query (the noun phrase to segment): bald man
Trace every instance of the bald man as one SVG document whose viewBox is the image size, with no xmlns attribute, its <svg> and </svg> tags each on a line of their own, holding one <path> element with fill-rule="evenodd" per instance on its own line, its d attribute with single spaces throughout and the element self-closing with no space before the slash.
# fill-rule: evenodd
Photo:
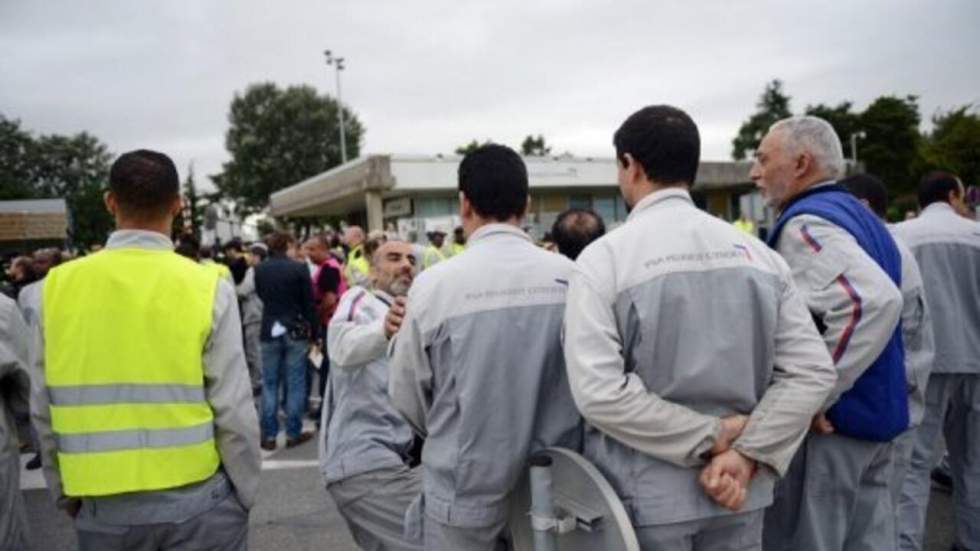
<svg viewBox="0 0 980 551">
<path fill-rule="evenodd" d="M 414 441 L 412 429 L 390 402 L 387 394 L 388 362 L 386 355 L 389 340 L 398 326 L 385 324 L 385 316 L 398 297 L 406 295 L 414 277 L 416 261 L 411 244 L 400 241 L 390 241 L 381 245 L 370 258 L 369 287 L 355 286 L 344 294 L 330 323 L 327 335 L 327 347 L 332 365 L 321 421 L 320 462 L 327 488 L 357 543 L 363 550 L 421 550 L 420 542 L 408 541 L 403 534 L 403 518 L 409 505 L 421 491 L 421 472 L 410 467 Z"/>
</svg>

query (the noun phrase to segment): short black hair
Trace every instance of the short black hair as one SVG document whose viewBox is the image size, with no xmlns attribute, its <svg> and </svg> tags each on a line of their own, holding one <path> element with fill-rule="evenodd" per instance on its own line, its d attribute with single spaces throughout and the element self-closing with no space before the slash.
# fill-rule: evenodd
<svg viewBox="0 0 980 551">
<path fill-rule="evenodd" d="M 266 237 L 266 244 L 269 250 L 270 254 L 276 254 L 281 255 L 286 254 L 290 246 L 296 243 L 296 239 L 291 233 L 283 231 L 277 231 Z"/>
<path fill-rule="evenodd" d="M 116 197 L 121 208 L 130 214 L 147 217 L 155 217 L 165 214 L 175 198 L 179 196 L 179 177 L 173 161 L 165 154 L 149 150 L 141 149 L 122 154 L 113 164 L 110 170 L 110 189 Z"/>
<path fill-rule="evenodd" d="M 931 204 L 938 202 L 949 202 L 949 193 L 954 190 L 959 191 L 962 187 L 959 181 L 953 174 L 942 171 L 932 171 L 925 175 L 920 181 L 918 192 L 918 199 L 920 207 L 924 208 Z"/>
<path fill-rule="evenodd" d="M 200 254 L 200 241 L 191 233 L 181 235 L 178 239 L 178 243 L 175 248 L 175 252 L 180 255 L 195 261 L 199 260 Z"/>
<path fill-rule="evenodd" d="M 866 200 L 874 213 L 883 219 L 887 217 L 888 195 L 887 190 L 884 184 L 875 176 L 868 174 L 856 174 L 838 181 L 838 183 L 843 186 L 852 194 L 859 199 Z"/>
<path fill-rule="evenodd" d="M 529 190 L 527 170 L 523 160 L 514 150 L 500 144 L 484 144 L 465 156 L 460 164 L 458 171 L 458 186 L 480 216 L 502 221 L 515 217 L 522 218 L 526 210 Z"/>
<path fill-rule="evenodd" d="M 613 141 L 619 162 L 625 167 L 626 163 L 625 155 L 630 154 L 635 161 L 639 163 L 650 180 L 664 185 L 681 184 L 691 185 L 695 181 L 700 159 L 700 138 L 697 126 L 688 114 L 678 108 L 667 105 L 647 106 L 628 117 L 614 134 Z"/>
<path fill-rule="evenodd" d="M 588 245 L 605 234 L 605 225 L 600 215 L 591 209 L 571 208 L 560 213 L 553 225 L 551 231 L 552 240 L 557 246 L 559 252 L 574 261 Z"/>
</svg>

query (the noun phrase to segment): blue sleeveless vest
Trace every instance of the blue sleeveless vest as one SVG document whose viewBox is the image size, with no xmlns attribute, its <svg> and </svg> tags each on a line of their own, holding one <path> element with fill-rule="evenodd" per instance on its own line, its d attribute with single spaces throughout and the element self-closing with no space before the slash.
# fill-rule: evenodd
<svg viewBox="0 0 980 551">
<path fill-rule="evenodd" d="M 864 440 L 889 442 L 909 427 L 908 404 L 901 325 L 900 322 L 882 353 L 827 413 L 828 418 L 834 426 L 837 433 Z M 901 287 L 901 257 L 892 237 L 883 224 L 870 211 L 840 185 L 834 184 L 811 189 L 794 198 L 780 214 L 768 238 L 768 244 L 774 248 L 786 223 L 796 216 L 806 214 L 820 217 L 843 229 L 853 236 L 859 245 L 887 274 L 897 286 Z"/>
</svg>

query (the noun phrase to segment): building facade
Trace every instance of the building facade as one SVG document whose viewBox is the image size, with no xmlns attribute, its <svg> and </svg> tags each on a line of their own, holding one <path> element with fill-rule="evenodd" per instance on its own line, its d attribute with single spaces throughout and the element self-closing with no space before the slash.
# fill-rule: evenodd
<svg viewBox="0 0 980 551">
<path fill-rule="evenodd" d="M 374 230 L 396 231 L 407 237 L 422 240 L 426 232 L 438 229 L 451 232 L 458 223 L 458 200 L 457 173 L 461 156 L 444 156 L 369 155 L 354 160 L 275 193 L 270 198 L 270 215 L 276 217 L 299 218 L 318 216 L 330 216 Z M 525 157 L 529 178 L 531 200 L 525 226 L 533 237 L 540 238 L 548 230 L 560 212 L 571 207 L 588 207 L 599 213 L 609 227 L 614 227 L 626 219 L 628 213 L 619 193 L 615 158 Z M 735 220 L 743 210 L 758 221 L 764 221 L 767 215 L 749 178 L 750 162 L 708 162 L 702 162 L 692 192 L 698 206 L 726 220 Z"/>
</svg>

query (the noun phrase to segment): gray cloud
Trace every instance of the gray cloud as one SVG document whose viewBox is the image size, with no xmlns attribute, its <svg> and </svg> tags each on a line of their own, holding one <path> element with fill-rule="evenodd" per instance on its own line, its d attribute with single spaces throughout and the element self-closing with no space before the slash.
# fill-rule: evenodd
<svg viewBox="0 0 980 551">
<path fill-rule="evenodd" d="M 859 109 L 881 94 L 917 94 L 926 119 L 936 110 L 980 101 L 980 76 L 975 59 L 980 50 L 980 4 L 971 0 L 923 2 L 880 0 L 850 3 L 757 1 L 633 1 L 611 2 L 561 1 L 472 3 L 453 1 L 399 2 L 389 0 L 325 2 L 194 1 L 120 2 L 29 2 L 25 0 L 0 3 L 0 111 L 38 132 L 92 131 L 118 152 L 138 147 L 153 147 L 172 153 L 182 170 L 193 159 L 199 175 L 220 171 L 228 106 L 233 94 L 254 81 L 271 80 L 281 84 L 309 83 L 333 95 L 333 76 L 323 64 L 322 49 L 331 47 L 349 60 L 343 77 L 344 97 L 367 126 L 366 152 L 447 153 L 473 138 L 491 138 L 516 145 L 527 133 L 543 133 L 556 150 L 586 155 L 609 155 L 612 130 L 633 110 L 649 103 L 672 103 L 687 109 L 701 126 L 705 159 L 727 159 L 736 128 L 752 109 L 766 80 L 782 78 L 798 112 L 811 103 L 853 100 Z"/>
</svg>

